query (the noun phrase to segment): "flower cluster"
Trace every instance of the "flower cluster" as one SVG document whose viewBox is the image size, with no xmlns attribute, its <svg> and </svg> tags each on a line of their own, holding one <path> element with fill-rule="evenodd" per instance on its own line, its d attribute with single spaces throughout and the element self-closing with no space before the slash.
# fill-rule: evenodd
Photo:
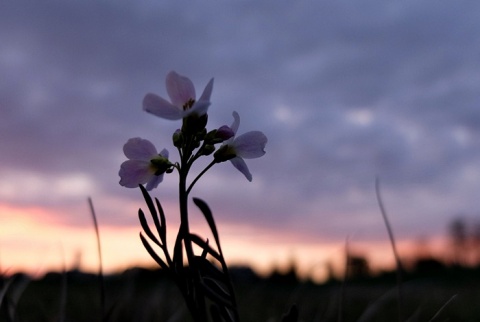
<svg viewBox="0 0 480 322">
<path fill-rule="evenodd" d="M 229 161 L 251 182 L 252 176 L 244 160 L 264 156 L 267 138 L 261 131 L 252 131 L 236 136 L 240 123 L 240 117 L 237 112 L 233 112 L 234 121 L 231 126 L 224 125 L 211 131 L 206 130 L 210 100 L 213 88 L 213 77 L 208 83 L 199 99 L 197 101 L 194 85 L 190 79 L 171 71 L 166 78 L 166 88 L 170 101 L 155 94 L 150 93 L 145 96 L 143 102 L 143 109 L 149 113 L 168 120 L 183 120 L 182 128 L 175 131 L 172 137 L 173 145 L 177 148 L 184 163 L 173 163 L 169 161 L 169 152 L 164 148 L 159 154 L 154 146 L 149 140 L 138 138 L 131 138 L 124 146 L 123 151 L 128 160 L 122 163 L 119 173 L 121 185 L 131 189 L 146 184 L 146 189 L 150 190 L 157 187 L 162 180 L 165 173 L 171 173 L 175 168 L 180 171 L 182 166 L 187 173 L 193 161 L 200 157 L 209 155 L 213 153 L 213 161 L 200 175 L 200 176 L 214 164 Z M 223 144 L 217 149 L 216 144 Z"/>
<path fill-rule="evenodd" d="M 145 235 L 141 233 L 140 237 L 145 248 L 162 269 L 167 270 L 176 282 L 195 321 L 204 322 L 211 316 L 213 321 L 228 321 L 235 322 L 239 320 L 234 293 L 225 260 L 221 250 L 217 229 L 211 212 L 206 203 L 196 197 L 192 199 L 203 214 L 213 236 L 214 246 L 189 230 L 188 195 L 195 184 L 212 166 L 229 160 L 249 181 L 253 179 L 244 159 L 258 158 L 265 155 L 266 137 L 261 131 L 252 131 L 236 136 L 241 121 L 238 112 L 233 112 L 234 121 L 231 126 L 224 125 L 211 131 L 207 130 L 208 112 L 213 85 L 213 78 L 209 81 L 198 101 L 192 81 L 172 71 L 166 76 L 166 88 L 170 101 L 155 94 L 147 94 L 143 101 L 143 109 L 149 113 L 168 120 L 181 120 L 183 125 L 172 134 L 172 142 L 179 154 L 179 162 L 170 162 L 169 153 L 165 148 L 159 152 L 150 141 L 140 138 L 132 138 L 122 147 L 127 160 L 122 163 L 119 171 L 120 185 L 130 188 L 139 187 L 143 195 L 155 225 L 158 235 L 153 234 L 143 211 L 139 209 L 138 215 Z M 154 203 L 147 190 L 155 189 L 166 174 L 171 173 L 176 170 L 179 176 L 179 197 L 180 225 L 172 253 L 167 246 L 165 214 L 158 199 Z M 213 160 L 187 185 L 187 177 L 193 164 L 198 158 L 210 156 Z M 153 249 L 148 239 L 160 249 L 160 254 Z M 216 261 L 216 267 L 211 263 L 207 256 Z"/>
</svg>

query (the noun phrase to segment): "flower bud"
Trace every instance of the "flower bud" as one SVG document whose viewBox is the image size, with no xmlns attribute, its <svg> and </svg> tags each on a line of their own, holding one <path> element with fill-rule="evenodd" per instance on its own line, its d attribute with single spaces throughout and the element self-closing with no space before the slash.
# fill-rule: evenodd
<svg viewBox="0 0 480 322">
<path fill-rule="evenodd" d="M 207 134 L 207 130 L 204 128 L 202 131 L 198 132 L 196 136 L 197 140 L 201 141 L 204 140 Z"/>
<path fill-rule="evenodd" d="M 235 135 L 231 128 L 225 125 L 217 129 L 213 130 L 207 133 L 206 138 L 205 136 L 205 141 L 211 144 L 216 144 L 221 143 L 229 139 Z"/>
<path fill-rule="evenodd" d="M 215 151 L 215 147 L 212 145 L 208 144 L 204 146 L 202 150 L 202 155 L 206 156 L 211 154 Z"/>
<path fill-rule="evenodd" d="M 216 129 L 211 131 L 206 134 L 204 139 L 205 141 L 211 143 L 215 143 L 213 142 L 215 139 L 217 130 Z"/>
<path fill-rule="evenodd" d="M 177 129 L 174 133 L 172 137 L 173 145 L 178 148 L 182 148 L 180 147 L 182 146 L 184 141 L 183 136 L 183 134 L 181 130 L 179 129 Z"/>
<path fill-rule="evenodd" d="M 222 142 L 231 138 L 235 135 L 235 134 L 231 128 L 225 125 L 222 125 L 216 132 L 215 138 L 223 140 L 220 142 Z"/>
</svg>

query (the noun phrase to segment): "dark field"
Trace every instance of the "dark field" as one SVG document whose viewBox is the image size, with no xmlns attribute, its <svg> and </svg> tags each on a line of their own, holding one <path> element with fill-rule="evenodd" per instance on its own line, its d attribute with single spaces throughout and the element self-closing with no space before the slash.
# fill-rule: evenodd
<svg viewBox="0 0 480 322">
<path fill-rule="evenodd" d="M 448 268 L 403 275 L 401 292 L 401 314 L 398 310 L 398 291 L 395 272 L 386 273 L 381 276 L 354 278 L 344 283 L 332 281 L 321 285 L 297 281 L 293 272 L 283 275 L 277 273 L 266 279 L 259 278 L 248 269 L 233 268 L 232 273 L 242 321 L 280 321 L 282 316 L 293 304 L 297 305 L 301 321 L 480 321 L 480 269 Z M 9 288 L 3 299 L 1 321 L 62 321 L 83 322 L 102 321 L 100 284 L 98 276 L 76 272 L 70 272 L 66 274 L 51 273 L 38 280 L 29 280 L 23 275 L 14 276 L 10 285 L 8 279 L 3 279 L 3 285 Z M 103 321 L 136 321 L 191 321 L 177 288 L 160 270 L 132 269 L 120 274 L 105 277 L 105 310 L 108 317 Z"/>
</svg>

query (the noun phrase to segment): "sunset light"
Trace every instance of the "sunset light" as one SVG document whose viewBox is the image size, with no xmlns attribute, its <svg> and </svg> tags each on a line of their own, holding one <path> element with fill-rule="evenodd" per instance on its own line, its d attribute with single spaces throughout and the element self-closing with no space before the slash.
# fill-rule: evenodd
<svg viewBox="0 0 480 322">
<path fill-rule="evenodd" d="M 382 1 L 231 1 L 71 1 L 1 1 L 0 14 L 0 321 L 186 321 L 205 322 L 311 321 L 336 322 L 365 321 L 479 321 L 480 309 L 473 308 L 480 299 L 480 24 L 480 2 Z"/>
</svg>

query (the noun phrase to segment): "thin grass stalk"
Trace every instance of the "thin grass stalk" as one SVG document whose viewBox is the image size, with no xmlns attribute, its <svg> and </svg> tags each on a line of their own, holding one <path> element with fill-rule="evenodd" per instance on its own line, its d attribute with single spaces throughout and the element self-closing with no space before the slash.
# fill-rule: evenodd
<svg viewBox="0 0 480 322">
<path fill-rule="evenodd" d="M 389 222 L 385 208 L 381 197 L 380 190 L 380 183 L 378 178 L 376 178 L 375 185 L 376 197 L 389 237 L 396 264 L 397 288 L 397 295 L 398 317 L 399 322 L 403 321 L 403 298 L 402 275 L 403 270 L 399 255 L 398 254 L 392 228 Z"/>
<path fill-rule="evenodd" d="M 89 206 L 93 221 L 96 237 L 98 257 L 99 262 L 98 265 L 99 286 L 100 296 L 100 306 L 102 321 L 106 321 L 105 308 L 105 285 L 103 271 L 102 257 L 100 237 L 98 226 L 97 219 L 92 200 L 89 196 L 88 200 Z"/>
<path fill-rule="evenodd" d="M 429 322 L 433 322 L 450 303 L 457 297 L 457 294 L 455 294 L 445 303 L 442 306 L 436 313 L 429 321 Z"/>
<path fill-rule="evenodd" d="M 9 289 L 13 282 L 13 277 L 9 277 L 8 279 L 4 281 L 2 286 L 0 289 L 0 309 L 3 305 L 4 306 L 7 314 L 7 318 L 6 316 L 8 322 L 13 321 L 13 316 L 9 315 L 9 310 L 10 302 L 6 296 Z"/>
</svg>

